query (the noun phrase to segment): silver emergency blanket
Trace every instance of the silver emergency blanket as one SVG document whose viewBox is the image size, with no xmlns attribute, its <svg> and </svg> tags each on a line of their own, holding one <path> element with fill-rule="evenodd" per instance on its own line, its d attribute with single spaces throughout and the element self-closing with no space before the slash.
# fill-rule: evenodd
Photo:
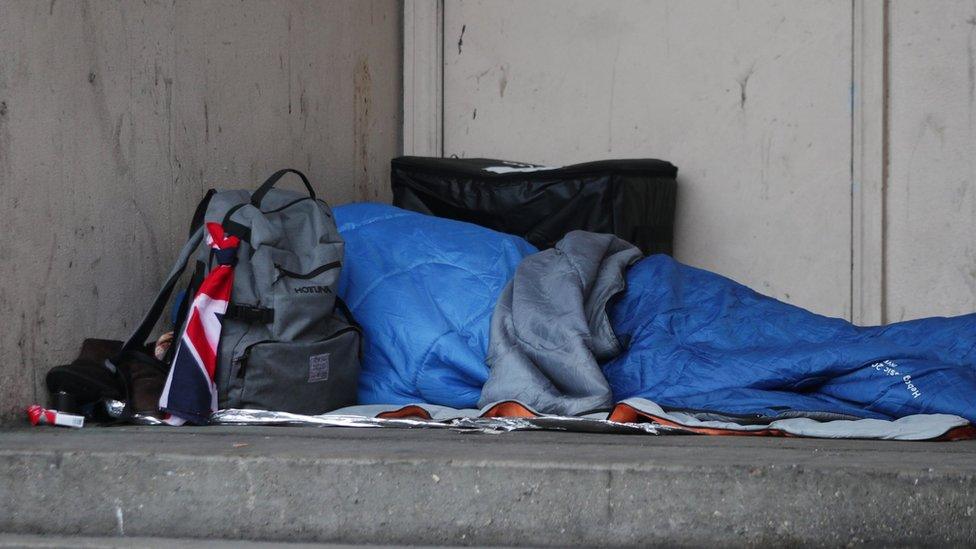
<svg viewBox="0 0 976 549">
<path fill-rule="evenodd" d="M 522 403 L 517 403 L 535 417 L 497 417 L 492 415 L 495 408 L 502 403 L 493 403 L 481 409 L 459 409 L 427 404 L 417 404 L 408 406 L 362 405 L 348 407 L 324 414 L 312 416 L 273 411 L 240 409 L 223 409 L 212 416 L 212 424 L 226 425 L 297 426 L 431 429 L 449 429 L 460 432 L 494 434 L 507 432 L 536 430 L 620 434 L 666 435 L 673 434 L 707 434 L 791 436 L 816 438 L 894 440 L 909 441 L 944 440 L 971 438 L 974 433 L 969 421 L 959 416 L 944 414 L 911 415 L 895 420 L 861 419 L 839 419 L 819 421 L 804 416 L 756 423 L 743 423 L 740 418 L 724 418 L 715 414 L 695 414 L 686 412 L 666 411 L 654 402 L 639 397 L 620 402 L 609 412 L 592 413 L 580 416 L 563 416 L 539 414 Z M 112 417 L 121 417 L 123 406 L 119 401 L 106 401 L 106 409 Z M 138 415 L 130 421 L 143 425 L 166 425 L 155 417 Z M 400 417 L 378 417 L 387 414 L 402 412 L 406 407 L 417 411 Z"/>
<path fill-rule="evenodd" d="M 394 412 L 396 408 L 377 406 L 353 406 L 328 413 L 314 416 L 260 410 L 228 409 L 218 411 L 212 418 L 212 423 L 223 425 L 293 425 L 344 427 L 449 429 L 466 432 L 500 433 L 513 431 L 538 430 L 622 434 L 635 434 L 658 435 L 680 430 L 649 423 L 614 422 L 606 419 L 607 414 L 593 414 L 579 417 L 542 415 L 530 418 L 514 417 L 482 417 L 480 410 L 456 410 L 438 406 L 416 405 L 425 410 L 431 417 L 382 418 L 376 416 L 385 412 Z"/>
<path fill-rule="evenodd" d="M 318 426 L 447 429 L 463 432 L 497 433 L 532 430 L 625 434 L 666 435 L 675 434 L 708 434 L 789 436 L 844 439 L 873 439 L 915 441 L 967 438 L 973 434 L 964 432 L 972 429 L 967 419 L 958 416 L 942 414 L 913 415 L 894 420 L 860 419 L 819 421 L 804 417 L 781 419 L 764 423 L 743 423 L 735 418 L 720 419 L 712 413 L 707 420 L 686 412 L 666 411 L 655 403 L 645 399 L 633 398 L 619 403 L 609 412 L 593 413 L 580 416 L 564 416 L 540 414 L 517 402 L 536 417 L 493 417 L 493 411 L 500 403 L 493 403 L 481 409 L 458 409 L 426 404 L 410 405 L 417 413 L 408 417 L 384 418 L 378 416 L 402 411 L 406 407 L 376 405 L 354 406 L 315 416 L 307 416 L 282 412 L 230 409 L 222 410 L 213 416 L 213 423 L 223 425 L 295 425 Z"/>
<path fill-rule="evenodd" d="M 103 403 L 106 412 L 111 418 L 122 419 L 124 414 L 125 403 L 117 400 L 105 400 Z M 138 425 L 166 425 L 163 421 L 155 417 L 145 414 L 135 413 L 128 417 L 126 421 Z"/>
<path fill-rule="evenodd" d="M 544 413 L 571 416 L 597 409 L 609 409 L 613 404 L 611 388 L 599 365 L 622 351 L 607 315 L 607 302 L 626 287 L 625 275 L 627 268 L 643 256 L 638 248 L 615 236 L 581 231 L 572 231 L 550 249 L 532 255 L 523 260 L 499 297 L 492 315 L 487 362 L 491 370 L 478 404 L 483 407 L 492 401 L 516 400 Z"/>
</svg>

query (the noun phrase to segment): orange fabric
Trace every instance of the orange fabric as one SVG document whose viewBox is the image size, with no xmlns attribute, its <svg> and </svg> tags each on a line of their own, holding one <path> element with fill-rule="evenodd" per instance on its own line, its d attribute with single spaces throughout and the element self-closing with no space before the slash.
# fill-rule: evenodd
<svg viewBox="0 0 976 549">
<path fill-rule="evenodd" d="M 932 440 L 943 441 L 949 441 L 970 440 L 976 438 L 976 429 L 971 425 L 967 425 L 965 426 L 957 427 L 950 430 L 939 438 Z"/>
<path fill-rule="evenodd" d="M 432 419 L 430 415 L 426 410 L 419 406 L 413 405 L 409 405 L 397 410 L 387 412 L 383 412 L 377 415 L 377 418 L 386 419 L 400 419 L 416 417 L 427 420 Z"/>
<path fill-rule="evenodd" d="M 514 417 L 521 418 L 535 418 L 540 416 L 523 405 L 513 401 L 506 401 L 497 404 L 481 415 L 481 417 L 486 418 Z"/>
<path fill-rule="evenodd" d="M 522 404 L 512 401 L 506 401 L 497 404 L 483 413 L 480 417 L 487 418 L 500 418 L 507 417 L 530 418 L 540 417 Z M 399 409 L 378 414 L 376 418 L 389 419 L 419 418 L 428 420 L 432 419 L 429 413 L 422 407 L 415 405 L 409 405 Z"/>
<path fill-rule="evenodd" d="M 640 423 L 638 413 L 636 409 L 626 404 L 618 403 L 613 409 L 607 419 L 610 421 L 624 423 Z"/>
</svg>

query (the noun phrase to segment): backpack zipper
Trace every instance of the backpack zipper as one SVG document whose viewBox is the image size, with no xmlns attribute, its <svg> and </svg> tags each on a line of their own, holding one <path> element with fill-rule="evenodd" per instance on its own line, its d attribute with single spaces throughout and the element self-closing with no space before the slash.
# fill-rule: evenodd
<svg viewBox="0 0 976 549">
<path fill-rule="evenodd" d="M 285 342 L 277 340 L 260 340 L 245 347 L 244 352 L 233 362 L 238 366 L 237 374 L 237 378 L 241 380 L 244 376 L 247 363 L 253 348 L 258 345 L 273 343 L 296 343 L 294 342 Z M 350 325 L 335 332 L 328 337 L 321 340 L 308 343 L 318 343 L 328 341 L 336 338 L 348 332 L 353 331 L 357 332 L 361 334 L 362 330 L 356 326 Z"/>
<path fill-rule="evenodd" d="M 251 351 L 254 346 L 266 343 L 272 343 L 276 340 L 262 340 L 246 346 L 243 353 L 234 361 L 238 365 L 237 376 L 240 379 L 244 377 L 245 368 L 247 361 L 250 357 Z"/>
<path fill-rule="evenodd" d="M 277 264 L 274 265 L 281 275 L 285 277 L 297 279 L 311 279 L 325 272 L 333 270 L 341 267 L 341 261 L 335 261 L 323 265 L 305 274 L 292 272 L 286 269 Z"/>
</svg>

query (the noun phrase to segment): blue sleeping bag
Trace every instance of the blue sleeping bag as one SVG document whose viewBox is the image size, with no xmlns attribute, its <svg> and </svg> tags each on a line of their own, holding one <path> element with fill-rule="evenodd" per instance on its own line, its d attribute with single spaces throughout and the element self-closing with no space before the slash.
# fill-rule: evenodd
<svg viewBox="0 0 976 549">
<path fill-rule="evenodd" d="M 799 415 L 825 419 L 843 416 L 889 419 L 917 413 L 951 413 L 976 421 L 976 314 L 952 318 L 933 318 L 877 327 L 857 327 L 843 320 L 824 317 L 760 294 L 719 275 L 680 264 L 667 256 L 651 256 L 640 261 L 627 272 L 627 290 L 616 298 L 609 311 L 614 331 L 626 350 L 602 367 L 617 400 L 641 396 L 668 408 L 766 419 Z M 379 204 L 354 204 L 333 210 L 347 248 L 339 291 L 364 328 L 366 341 L 359 395 L 362 404 L 401 404 L 423 402 L 459 408 L 474 407 L 489 373 L 485 361 L 490 320 L 496 299 L 523 257 L 537 251 L 523 239 L 464 223 L 422 215 Z"/>
<path fill-rule="evenodd" d="M 738 415 L 776 416 L 830 414 L 887 419 L 920 413 L 949 413 L 976 420 L 976 314 L 947 318 L 930 318 L 877 327 L 857 327 L 844 320 L 824 317 L 760 294 L 722 276 L 681 264 L 667 256 L 651 256 L 634 265 L 627 274 L 628 288 L 609 312 L 616 335 L 626 341 L 627 350 L 602 367 L 617 400 L 639 395 L 664 407 Z"/>
<path fill-rule="evenodd" d="M 475 407 L 488 374 L 486 359 L 490 318 L 496 299 L 523 257 L 538 251 L 523 239 L 469 224 L 411 212 L 386 205 L 363 203 L 334 208 L 336 223 L 345 241 L 345 257 L 338 290 L 364 330 L 365 341 L 358 396 L 360 404 L 392 404 L 429 403 L 460 408 Z"/>
</svg>

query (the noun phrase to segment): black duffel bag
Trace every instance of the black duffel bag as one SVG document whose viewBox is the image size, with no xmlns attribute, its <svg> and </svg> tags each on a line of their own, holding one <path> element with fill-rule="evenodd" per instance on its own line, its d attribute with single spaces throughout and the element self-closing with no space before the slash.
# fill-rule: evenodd
<svg viewBox="0 0 976 549">
<path fill-rule="evenodd" d="M 672 253 L 676 194 L 676 167 L 669 162 L 652 159 L 605 160 L 554 168 L 490 159 L 429 158 L 406 156 L 392 159 L 391 175 L 394 204 L 399 207 L 431 215 L 470 222 L 503 232 L 522 236 L 539 248 L 550 248 L 569 231 L 580 230 L 614 234 L 638 246 L 645 254 Z"/>
</svg>

